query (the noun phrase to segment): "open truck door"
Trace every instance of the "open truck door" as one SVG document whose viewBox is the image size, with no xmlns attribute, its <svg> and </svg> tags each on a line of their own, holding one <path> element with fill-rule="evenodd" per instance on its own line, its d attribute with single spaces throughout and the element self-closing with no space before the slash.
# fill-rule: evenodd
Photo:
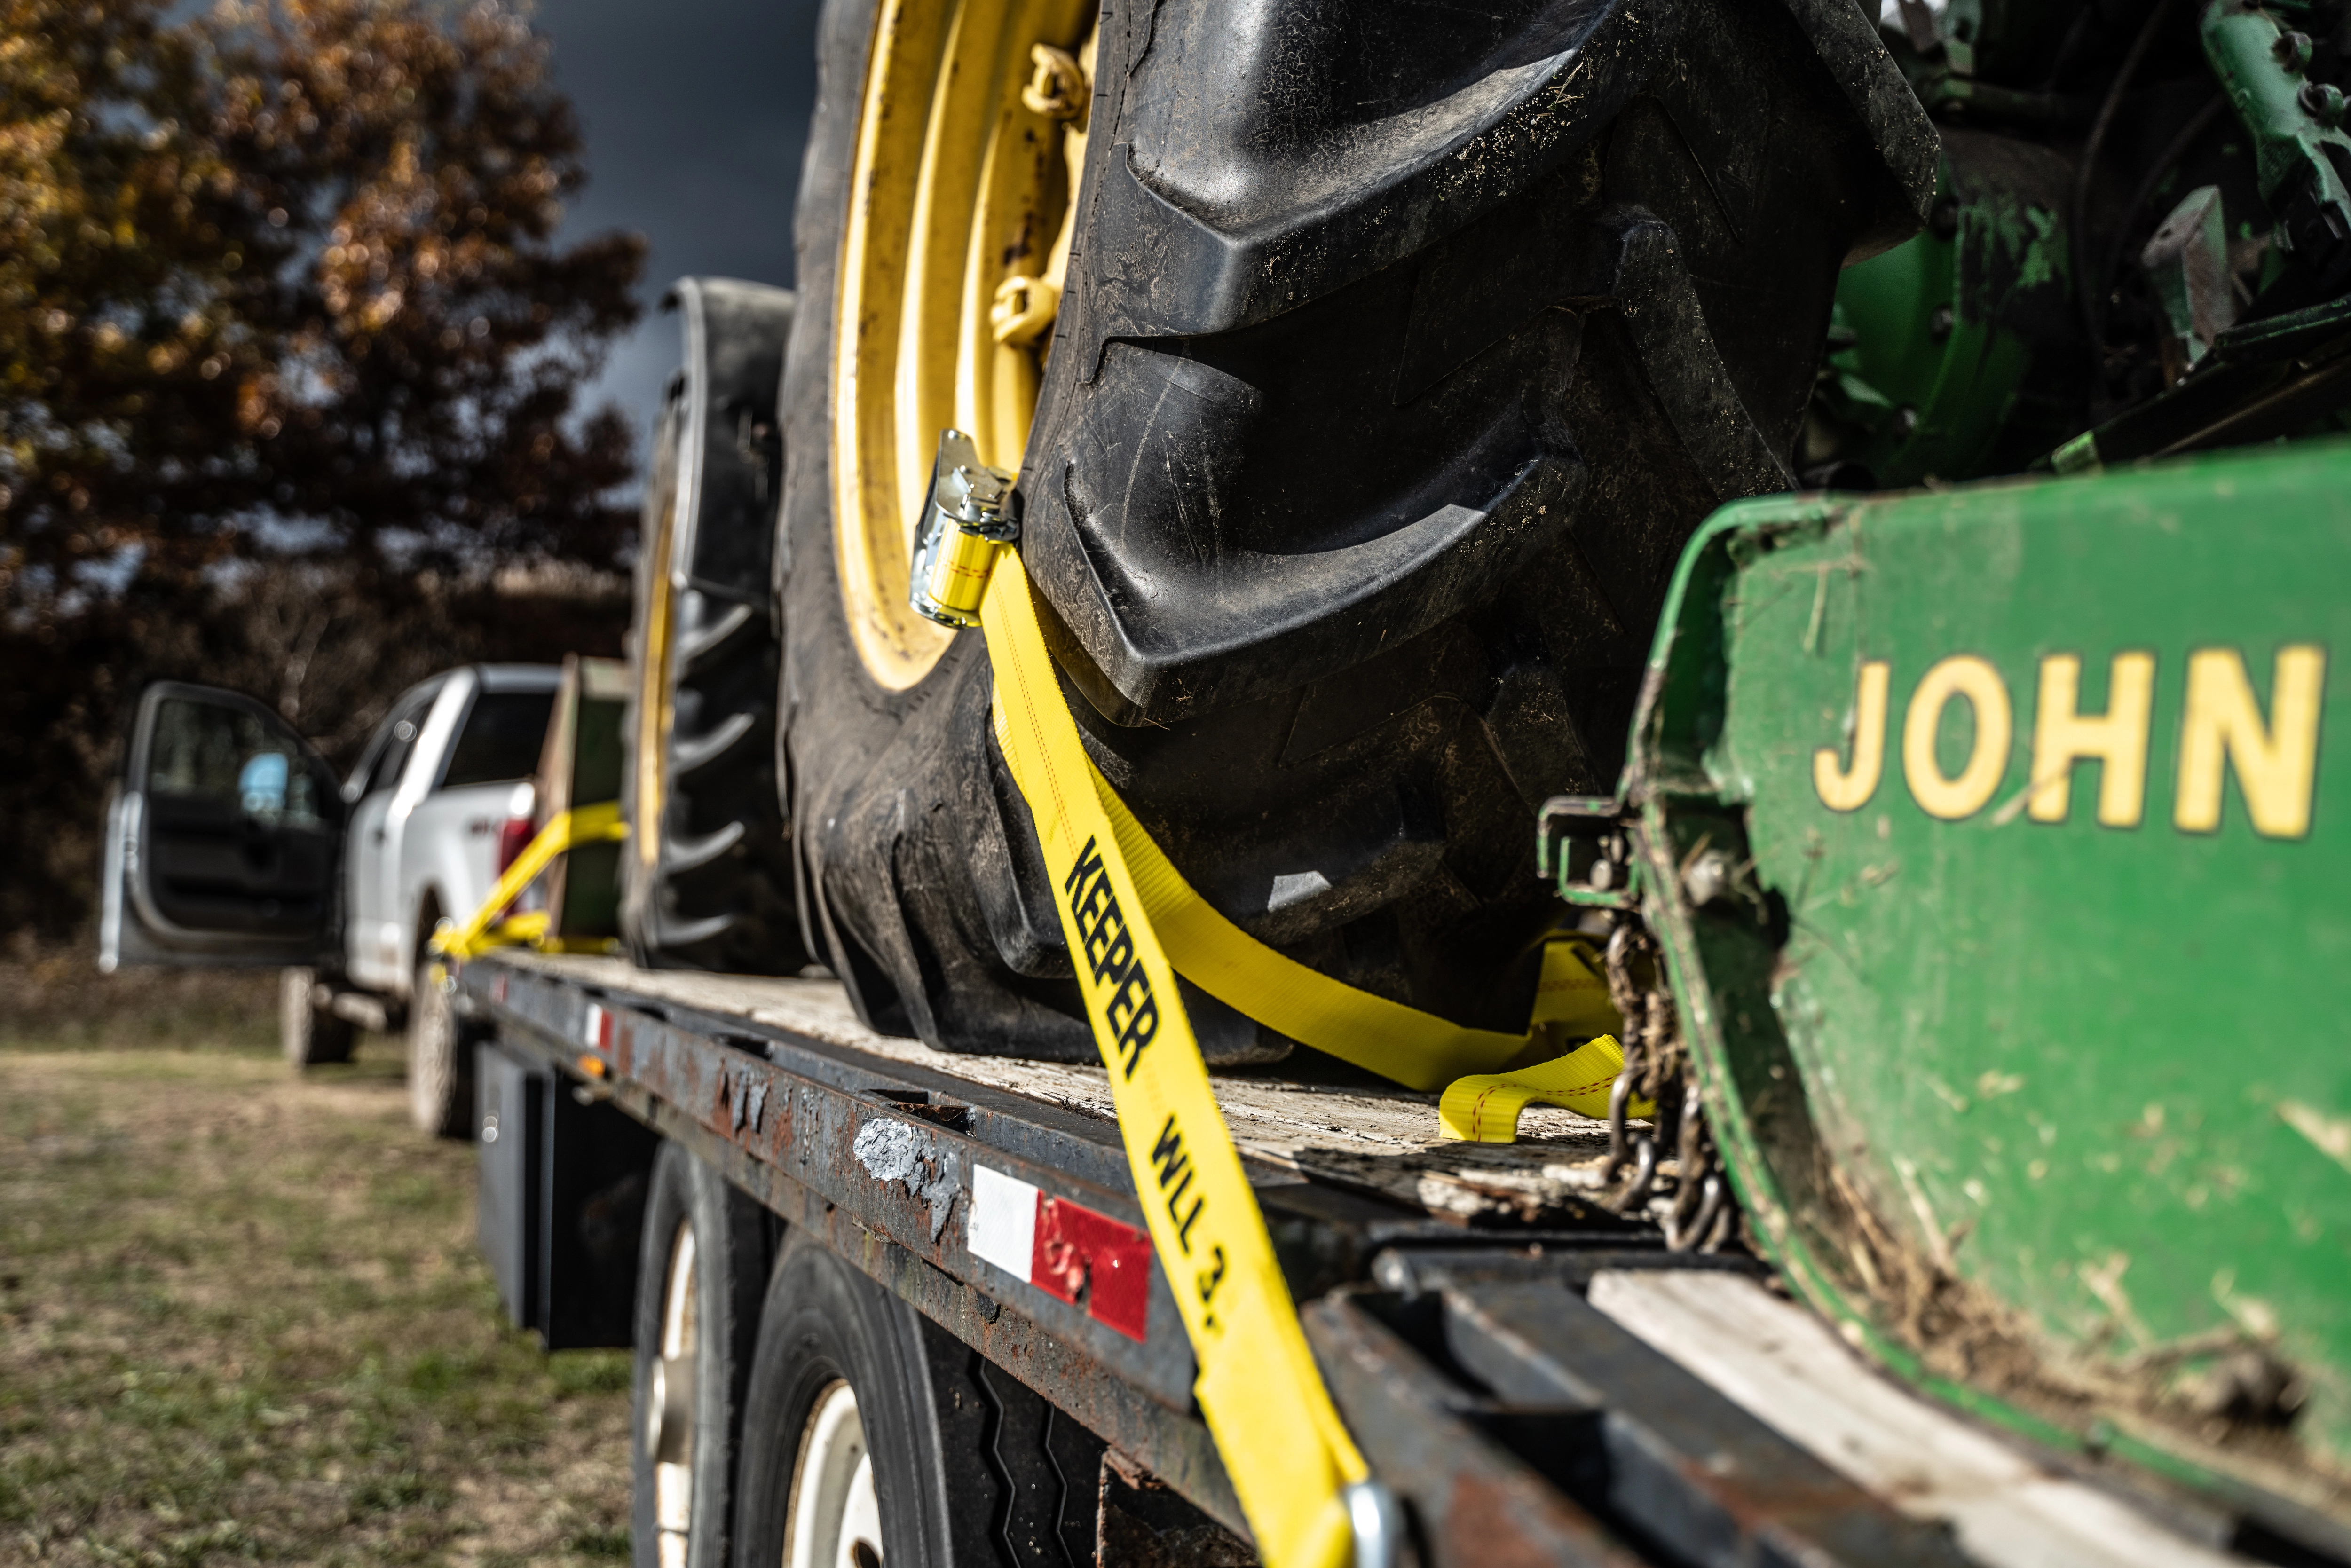
<svg viewBox="0 0 2351 1568">
<path fill-rule="evenodd" d="M 165 681 L 150 686 L 141 697 L 119 785 L 110 804 L 105 855 L 99 964 L 109 973 L 124 965 L 225 967 L 308 966 L 330 958 L 340 917 L 340 877 L 345 807 L 335 777 L 324 759 L 272 710 L 247 696 L 217 688 Z"/>
</svg>

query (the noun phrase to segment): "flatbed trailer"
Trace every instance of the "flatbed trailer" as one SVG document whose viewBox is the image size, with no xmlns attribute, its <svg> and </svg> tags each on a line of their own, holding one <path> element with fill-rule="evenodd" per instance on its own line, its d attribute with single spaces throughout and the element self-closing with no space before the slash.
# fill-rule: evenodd
<svg viewBox="0 0 2351 1568">
<path fill-rule="evenodd" d="M 1562 1110 L 1530 1109 L 1515 1145 L 1439 1143 L 1433 1095 L 1302 1078 L 1276 1067 L 1220 1075 L 1216 1085 L 1317 1358 L 1348 1427 L 1405 1512 L 1375 1560 L 1428 1563 L 2150 1563 L 2246 1561 L 2239 1523 L 2209 1503 L 1969 1422 L 1878 1375 L 1743 1252 L 1669 1251 L 1660 1228 L 1587 1202 L 1608 1149 L 1605 1128 Z M 1193 1403 L 1194 1357 L 1150 1249 L 1100 1068 L 941 1052 L 862 1027 L 837 982 L 642 970 L 616 959 L 503 950 L 466 962 L 455 977 L 460 1010 L 484 1041 L 577 1107 L 606 1103 L 711 1166 L 787 1228 L 812 1237 L 1104 1444 L 1103 1477 L 1050 1477 L 1050 1552 L 998 1522 L 997 1561 L 1226 1563 L 1249 1532 L 1220 1458 Z M 1109 1515 L 1126 1483 L 1168 1490 L 1224 1530 L 1139 1538 Z M 1001 1206 L 1031 1201 L 1058 1214 L 1058 1274 L 1006 1259 Z"/>
</svg>

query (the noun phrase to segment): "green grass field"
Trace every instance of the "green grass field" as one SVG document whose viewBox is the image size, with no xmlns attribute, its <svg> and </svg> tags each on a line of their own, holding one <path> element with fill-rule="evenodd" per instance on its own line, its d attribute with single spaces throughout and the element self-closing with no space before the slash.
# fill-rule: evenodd
<svg viewBox="0 0 2351 1568">
<path fill-rule="evenodd" d="M 269 988 L 256 977 L 108 994 L 109 982 L 62 971 L 55 987 L 8 965 L 0 1012 L 0 1560 L 75 1563 L 611 1562 L 628 1557 L 628 1359 L 623 1352 L 540 1354 L 534 1339 L 508 1329 L 474 1243 L 474 1151 L 419 1136 L 406 1124 L 399 1042 L 369 1039 L 355 1063 L 295 1077 L 271 1052 Z"/>
</svg>

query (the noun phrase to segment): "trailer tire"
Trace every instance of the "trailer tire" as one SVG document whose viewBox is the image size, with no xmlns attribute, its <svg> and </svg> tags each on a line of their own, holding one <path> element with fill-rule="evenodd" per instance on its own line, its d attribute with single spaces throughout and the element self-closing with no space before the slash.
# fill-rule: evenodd
<svg viewBox="0 0 2351 1568">
<path fill-rule="evenodd" d="M 985 0 L 876 16 L 874 0 L 831 0 L 820 29 L 819 91 L 795 222 L 802 302 L 785 378 L 785 707 L 805 916 L 869 1025 L 954 1051 L 1089 1061 L 1096 1055 L 1032 826 L 993 738 L 988 650 L 910 616 L 904 555 L 941 425 L 968 425 L 984 460 L 1022 470 L 1011 508 L 1070 706 L 1093 758 L 1193 888 L 1258 940 L 1349 984 L 1487 1030 L 1523 1028 L 1555 899 L 1529 872 L 1525 823 L 1547 795 L 1604 793 L 1616 780 L 1654 627 L 1683 542 L 1719 503 L 1784 487 L 1841 265 L 1915 230 L 1932 192 L 1935 134 L 1860 9 L 1802 0 L 1527 5 L 1474 27 L 1438 9 L 1104 1 L 1091 36 L 1083 4 L 1020 9 Z M 1267 1060 L 1290 1044 L 1186 987 L 1186 1009 L 1211 1063 Z M 1011 417 L 1013 384 L 1035 389 L 1031 419 Z M 1059 300 L 1047 337 L 1016 325 Z M 1023 146 L 951 159 L 927 149 Z M 1532 60 L 1551 85 L 1519 94 Z"/>
<path fill-rule="evenodd" d="M 943 1485 L 947 1459 L 934 1411 L 918 1315 L 908 1306 L 817 1242 L 799 1235 L 788 1240 L 767 1291 L 746 1394 L 736 1521 L 738 1568 L 764 1568 L 798 1560 L 788 1553 L 795 1523 L 820 1542 L 829 1536 L 839 1544 L 810 1560 L 886 1563 L 892 1568 L 946 1568 L 954 1560 Z M 841 1535 L 864 1529 L 878 1531 L 878 1558 L 864 1557 Z M 794 1519 L 795 1493 L 804 1502 L 801 1518 Z"/>
<path fill-rule="evenodd" d="M 282 1051 L 287 1062 L 298 1070 L 316 1065 L 348 1062 L 354 1052 L 357 1025 L 313 1004 L 318 972 L 308 967 L 288 967 L 281 971 L 279 1010 Z"/>
<path fill-rule="evenodd" d="M 453 983 L 439 959 L 427 957 L 415 969 L 409 1009 L 409 1082 L 412 1119 L 418 1130 L 437 1137 L 469 1140 L 474 1136 L 473 1120 L 475 1105 L 473 1040 L 455 1011 Z"/>
<path fill-rule="evenodd" d="M 736 1520 L 737 1563 L 750 1568 L 800 1561 L 789 1554 L 794 1491 L 825 1469 L 825 1399 L 848 1390 L 872 1460 L 872 1510 L 890 1568 L 1022 1568 L 1030 1563 L 1094 1560 L 1104 1444 L 1099 1437 L 804 1232 L 789 1240 L 768 1288 L 746 1397 Z"/>
<path fill-rule="evenodd" d="M 733 1480 L 743 1405 L 767 1275 L 767 1228 L 762 1210 L 709 1164 L 678 1144 L 664 1142 L 655 1156 L 644 1212 L 633 1336 L 632 1531 L 636 1568 L 725 1568 L 730 1559 Z"/>
</svg>

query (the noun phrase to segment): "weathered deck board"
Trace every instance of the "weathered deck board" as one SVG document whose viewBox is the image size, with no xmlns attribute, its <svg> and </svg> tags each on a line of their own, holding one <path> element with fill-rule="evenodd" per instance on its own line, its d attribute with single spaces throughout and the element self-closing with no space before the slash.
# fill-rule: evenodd
<svg viewBox="0 0 2351 1568">
<path fill-rule="evenodd" d="M 1552 1221 L 1572 1217 L 1595 1184 L 1597 1166 L 1606 1152 L 1605 1126 L 1560 1108 L 1531 1106 L 1521 1118 L 1520 1142 L 1505 1145 L 1439 1140 L 1436 1095 L 1405 1090 L 1343 1087 L 1284 1080 L 1278 1067 L 1216 1077 L 1215 1093 L 1243 1155 L 1461 1221 Z M 613 992 L 735 1018 L 1058 1105 L 1108 1122 L 1115 1120 L 1107 1074 L 1100 1066 L 940 1052 L 916 1040 L 879 1034 L 860 1023 L 838 981 L 638 969 L 620 959 L 545 956 L 507 949 L 500 960 L 548 969 Z"/>
</svg>

